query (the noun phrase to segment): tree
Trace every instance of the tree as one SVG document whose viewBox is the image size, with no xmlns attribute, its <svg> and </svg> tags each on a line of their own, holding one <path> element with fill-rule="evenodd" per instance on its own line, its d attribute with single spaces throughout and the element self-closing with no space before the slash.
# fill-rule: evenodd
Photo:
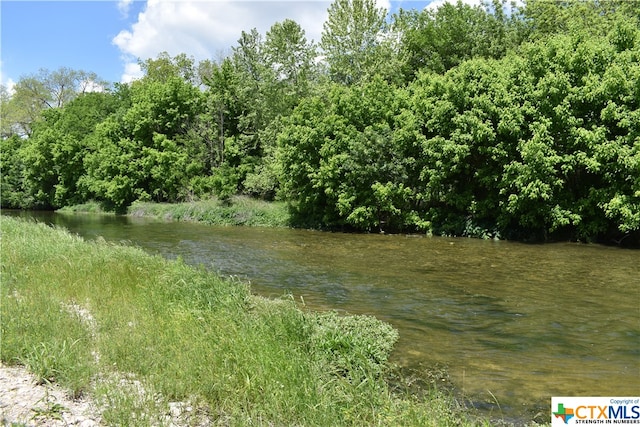
<svg viewBox="0 0 640 427">
<path fill-rule="evenodd" d="M 270 71 L 271 82 L 269 82 L 269 98 L 268 102 L 275 115 L 288 115 L 302 97 L 306 96 L 310 90 L 310 85 L 314 80 L 314 63 L 316 55 L 315 46 L 307 41 L 304 30 L 294 21 L 288 19 L 272 26 L 266 35 L 264 47 L 265 55 L 265 62 Z"/>
<path fill-rule="evenodd" d="M 195 65 L 194 59 L 188 57 L 183 53 L 178 55 L 173 58 L 166 52 L 162 52 L 154 59 L 150 58 L 144 61 L 140 61 L 140 66 L 146 78 L 161 81 L 165 81 L 170 78 L 178 76 L 195 86 L 199 86 L 200 82 L 199 74 Z"/>
<path fill-rule="evenodd" d="M 516 86 L 512 78 L 511 62 L 506 59 L 499 61 L 478 58 L 464 62 L 443 75 L 424 72 L 408 87 L 412 96 L 411 114 L 407 118 L 412 127 L 419 130 L 417 137 L 421 155 L 416 156 L 420 173 L 416 189 L 422 212 L 421 216 L 432 232 L 440 234 L 465 235 L 483 234 L 486 230 L 495 232 L 496 209 L 500 206 L 498 177 L 501 173 L 503 164 L 509 161 L 518 139 L 526 110 L 520 104 L 515 92 Z"/>
<path fill-rule="evenodd" d="M 328 93 L 305 99 L 287 120 L 279 137 L 278 158 L 282 184 L 282 190 L 297 216 L 330 227 L 347 227 L 360 230 L 414 229 L 419 227 L 416 217 L 413 186 L 417 178 L 415 166 L 418 151 L 411 133 L 398 126 L 399 117 L 408 107 L 408 98 L 403 90 L 397 89 L 379 76 L 368 82 L 363 82 L 349 87 L 333 84 Z"/>
<path fill-rule="evenodd" d="M 536 106 L 530 121 L 534 133 L 529 144 L 523 147 L 528 159 L 535 150 L 535 145 L 545 139 L 546 150 L 553 150 L 553 171 L 542 172 L 547 176 L 560 182 L 547 203 L 547 212 L 538 214 L 550 231 L 574 228 L 578 236 L 585 239 L 601 238 L 606 235 L 618 238 L 640 229 L 639 142 L 638 123 L 640 66 L 640 33 L 637 26 L 631 34 L 627 25 L 628 17 L 619 14 L 607 36 L 593 35 L 585 29 L 577 28 L 568 34 L 560 34 L 525 46 L 523 57 L 527 59 L 522 71 L 531 73 L 533 85 L 527 97 L 528 102 Z M 508 209 L 519 210 L 525 202 L 512 188 Z M 511 176 L 522 175 L 520 166 L 516 161 Z M 612 21 L 612 16 L 602 16 L 603 20 Z M 535 164 L 533 159 L 522 164 Z"/>
<path fill-rule="evenodd" d="M 506 0 L 494 0 L 482 6 L 471 6 L 460 1 L 455 4 L 445 3 L 436 10 L 425 9 L 419 12 L 415 11 L 406 12 L 402 11 L 394 17 L 401 34 L 401 53 L 404 63 L 403 72 L 407 81 L 411 81 L 420 70 L 429 70 L 441 74 L 469 59 L 476 57 L 500 59 L 510 50 L 520 45 L 526 34 L 518 9 L 512 9 L 510 14 L 505 13 Z"/>
<path fill-rule="evenodd" d="M 11 95 L 8 88 L 4 85 L 0 85 L 0 139 L 5 139 L 9 138 L 13 135 L 17 135 L 16 122 L 11 116 L 16 113 L 11 111 L 10 105 L 11 99 Z"/>
<path fill-rule="evenodd" d="M 8 100 L 3 105 L 4 108 L 3 117 L 7 121 L 3 123 L 3 132 L 7 135 L 15 134 L 25 137 L 30 137 L 32 129 L 32 124 L 38 120 L 42 111 L 48 107 L 48 100 L 50 97 L 43 83 L 34 77 L 20 79 L 18 83 L 14 86 L 14 92 Z"/>
<path fill-rule="evenodd" d="M 227 197 L 238 192 L 245 192 L 268 198 L 273 197 L 277 183 L 271 167 L 273 152 L 281 118 L 289 115 L 302 97 L 309 93 L 314 72 L 315 48 L 305 38 L 304 32 L 298 24 L 289 19 L 272 26 L 264 38 L 254 29 L 249 32 L 243 32 L 231 56 L 216 64 L 208 63 L 203 78 L 208 88 L 207 95 L 209 114 L 216 129 L 215 148 L 210 153 L 216 153 L 213 174 L 219 196 Z"/>
<path fill-rule="evenodd" d="M 309 95 L 317 78 L 317 68 L 315 64 L 316 52 L 315 46 L 307 41 L 304 31 L 297 23 L 291 20 L 275 23 L 266 34 L 264 46 L 266 68 L 265 79 L 262 86 L 264 95 L 265 117 L 265 126 L 259 130 L 259 136 L 262 153 L 252 171 L 248 172 L 244 181 L 243 186 L 246 193 L 266 199 L 271 199 L 275 197 L 279 184 L 275 163 L 275 155 L 277 136 L 282 127 L 282 121 L 291 114 L 302 98 Z"/>
<path fill-rule="evenodd" d="M 558 236 L 588 240 L 612 237 L 619 239 L 631 233 L 637 233 L 640 225 L 640 194 L 638 184 L 638 109 L 637 82 L 640 72 L 637 30 L 632 34 L 623 17 L 606 37 L 590 34 L 581 29 L 528 43 L 500 60 L 478 58 L 464 62 L 442 75 L 423 72 L 409 87 L 413 95 L 412 111 L 418 124 L 422 148 L 419 196 L 433 231 L 454 234 L 500 235 L 508 237 L 546 239 Z"/>
<path fill-rule="evenodd" d="M 386 14 L 386 10 L 377 8 L 374 0 L 335 0 L 331 5 L 328 11 L 328 20 L 324 23 L 320 46 L 329 66 L 329 74 L 333 82 L 349 85 L 354 84 L 376 74 L 376 70 L 384 66 L 384 61 L 389 59 L 384 56 L 381 51 L 384 45 L 385 35 L 383 31 Z"/>
<path fill-rule="evenodd" d="M 176 201 L 187 195 L 191 180 L 203 175 L 206 152 L 202 140 L 193 138 L 193 124 L 202 112 L 202 92 L 185 80 L 177 72 L 172 75 L 166 75 L 160 80 L 150 76 L 119 88 L 126 108 L 121 108 L 97 126 L 91 140 L 91 151 L 84 160 L 88 172 L 81 181 L 82 188 L 95 197 L 106 202 L 118 210 L 123 210 L 132 202 L 138 199 L 150 199 L 158 201 Z"/>
<path fill-rule="evenodd" d="M 39 207 L 54 208 L 86 201 L 86 195 L 78 186 L 78 182 L 85 173 L 84 159 L 89 149 L 89 141 L 97 125 L 116 110 L 117 104 L 113 94 L 105 92 L 87 93 L 79 96 L 60 108 L 53 108 L 43 111 L 41 120 L 36 123 L 33 133 L 29 139 L 24 141 L 20 149 L 20 154 L 24 161 L 25 186 L 27 193 Z"/>
<path fill-rule="evenodd" d="M 42 69 L 36 74 L 20 78 L 16 84 L 9 100 L 2 105 L 6 110 L 5 117 L 8 121 L 3 127 L 3 132 L 14 132 L 27 137 L 31 135 L 33 125 L 40 117 L 41 112 L 47 109 L 63 107 L 79 95 L 90 92 L 105 90 L 108 84 L 93 73 L 64 67 L 52 72 L 46 69 Z"/>
<path fill-rule="evenodd" d="M 637 26 L 640 13 L 640 4 L 634 1 L 620 0 L 609 0 L 605 1 L 589 0 L 560 1 L 554 2 L 543 0 L 527 0 L 523 13 L 524 22 L 528 24 L 529 40 L 541 40 L 551 35 L 574 33 L 582 31 L 586 32 L 593 36 L 606 36 L 612 26 L 621 20 L 627 21 Z"/>
<path fill-rule="evenodd" d="M 238 81 L 232 61 L 226 58 L 217 64 L 210 62 L 206 64 L 206 71 L 203 75 L 203 80 L 208 89 L 205 94 L 206 100 L 206 113 L 208 117 L 203 118 L 203 125 L 213 124 L 215 128 L 204 133 L 210 135 L 209 144 L 209 168 L 221 167 L 225 160 L 225 139 L 238 133 L 238 118 L 240 114 L 238 107 Z"/>
<path fill-rule="evenodd" d="M 24 175 L 24 170 L 25 166 L 24 161 L 20 153 L 20 149 L 24 140 L 19 136 L 15 134 L 5 138 L 0 138 L 0 169 L 1 173 L 0 186 L 0 207 L 6 209 L 33 208 L 33 200 L 29 196 L 25 190 Z"/>
</svg>

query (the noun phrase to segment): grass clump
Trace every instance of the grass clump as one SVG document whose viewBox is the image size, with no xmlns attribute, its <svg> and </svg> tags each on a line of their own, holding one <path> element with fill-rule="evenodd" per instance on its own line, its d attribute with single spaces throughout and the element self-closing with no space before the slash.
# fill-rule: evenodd
<svg viewBox="0 0 640 427">
<path fill-rule="evenodd" d="M 116 213 L 105 208 L 104 204 L 99 202 L 93 201 L 88 201 L 88 202 L 80 204 L 70 206 L 66 206 L 61 208 L 56 211 L 62 213 L 80 213 L 103 214 L 108 214 L 112 215 Z"/>
<path fill-rule="evenodd" d="M 87 242 L 62 230 L 2 216 L 2 239 L 1 336 L 0 357 L 4 363 L 25 364 L 43 381 L 56 381 L 76 395 L 89 394 L 103 406 L 102 419 L 109 425 L 201 424 L 204 420 L 215 425 L 468 425 L 447 399 L 434 395 L 425 400 L 408 393 L 398 393 L 386 383 L 387 359 L 398 334 L 390 326 L 371 317 L 304 312 L 290 299 L 270 300 L 252 295 L 246 283 L 223 279 L 204 270 L 146 254 L 140 249 L 101 242 Z M 185 405 L 190 405 L 189 418 L 174 412 Z"/>
<path fill-rule="evenodd" d="M 134 202 L 128 210 L 128 214 L 134 216 L 150 216 L 173 220 L 202 222 L 213 225 L 234 225 L 280 227 L 290 227 L 290 217 L 286 204 L 282 202 L 268 202 L 244 196 L 234 196 L 228 201 L 219 200 L 214 198 L 207 200 L 179 203 Z"/>
</svg>

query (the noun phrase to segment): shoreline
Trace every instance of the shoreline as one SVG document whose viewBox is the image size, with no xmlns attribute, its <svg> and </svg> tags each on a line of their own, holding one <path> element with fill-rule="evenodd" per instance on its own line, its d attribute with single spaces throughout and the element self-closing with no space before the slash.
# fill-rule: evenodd
<svg viewBox="0 0 640 427">
<path fill-rule="evenodd" d="M 209 225 L 284 228 L 302 229 L 332 232 L 353 232 L 363 234 L 376 233 L 371 232 L 327 228 L 295 218 L 290 213 L 285 202 L 274 201 L 269 202 L 252 198 L 248 196 L 232 196 L 229 201 L 224 202 L 214 197 L 209 199 L 188 202 L 172 203 L 142 202 L 134 202 L 123 215 L 131 217 L 147 217 L 173 221 L 198 222 Z M 500 238 L 485 230 L 475 235 L 453 235 L 418 232 L 382 232 L 380 234 L 420 236 L 433 236 L 451 238 L 469 238 L 485 240 L 508 241 L 529 244 L 548 244 L 568 242 L 582 244 L 592 244 L 630 249 L 640 249 L 640 233 L 630 234 L 619 240 L 612 239 L 608 241 L 586 242 L 564 239 L 541 241 L 525 239 L 508 239 Z M 58 213 L 71 214 L 85 213 L 92 214 L 117 215 L 112 211 L 105 211 L 97 201 L 84 204 L 64 207 L 54 211 Z"/>
<path fill-rule="evenodd" d="M 386 378 L 391 372 L 387 361 L 398 335 L 389 325 L 367 316 L 337 316 L 336 312 L 320 313 L 302 311 L 290 301 L 269 299 L 251 295 L 246 284 L 226 281 L 180 263 L 152 256 L 138 249 L 100 242 L 87 242 L 64 231 L 3 216 L 3 262 L 11 279 L 2 287 L 3 298 L 16 302 L 5 306 L 3 315 L 15 320 L 3 325 L 3 362 L 24 365 L 42 381 L 60 384 L 76 396 L 97 396 L 97 401 L 110 403 L 102 415 L 107 425 L 127 419 L 133 414 L 154 413 L 156 418 L 170 411 L 170 402 L 183 401 L 208 414 L 215 412 L 214 422 L 236 419 L 270 420 L 277 423 L 351 425 L 380 422 L 390 416 L 395 425 L 443 425 L 454 420 L 461 425 L 486 425 L 449 397 L 430 389 L 421 397 L 409 392 L 410 378 L 402 378 L 392 387 Z M 198 374 L 203 368 L 219 382 L 228 381 L 236 402 L 226 400 L 232 395 L 212 393 Z M 122 397 L 122 381 L 138 382 L 160 401 L 136 398 L 134 385 Z M 33 345 L 20 344 L 20 327 L 27 328 L 26 340 L 33 340 Z M 232 370 L 216 370 L 234 360 L 238 366 Z M 48 350 L 46 360 L 33 351 L 39 348 Z M 96 382 L 96 378 L 114 378 L 118 380 Z M 208 309 L 206 301 L 219 301 Z M 248 413 L 244 402 L 253 402 Z M 114 401 L 124 409 L 115 411 Z M 26 319 L 21 313 L 31 313 Z"/>
</svg>

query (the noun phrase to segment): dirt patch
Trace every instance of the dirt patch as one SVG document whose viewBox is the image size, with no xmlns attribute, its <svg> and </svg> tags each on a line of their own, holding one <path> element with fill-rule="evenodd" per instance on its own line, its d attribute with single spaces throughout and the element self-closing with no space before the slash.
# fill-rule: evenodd
<svg viewBox="0 0 640 427">
<path fill-rule="evenodd" d="M 38 385 L 36 378 L 23 367 L 15 366 L 5 366 L 0 364 L 0 425 L 49 426 L 53 427 L 64 426 L 76 426 L 89 427 L 102 425 L 98 409 L 92 402 L 84 399 L 74 400 L 69 398 L 65 391 L 55 384 Z"/>
</svg>

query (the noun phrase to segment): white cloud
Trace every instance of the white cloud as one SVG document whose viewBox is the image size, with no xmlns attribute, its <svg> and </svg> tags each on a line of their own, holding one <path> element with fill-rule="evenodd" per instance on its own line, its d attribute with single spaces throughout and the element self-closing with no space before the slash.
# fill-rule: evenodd
<svg viewBox="0 0 640 427">
<path fill-rule="evenodd" d="M 14 90 L 16 83 L 12 78 L 5 75 L 3 71 L 2 63 L 0 60 L 0 84 L 6 88 L 8 94 L 11 95 L 14 93 Z"/>
<path fill-rule="evenodd" d="M 13 95 L 15 91 L 15 87 L 16 83 L 13 79 L 9 78 L 5 80 L 3 80 L 2 85 L 4 85 L 6 89 L 8 94 L 11 96 Z"/>
<path fill-rule="evenodd" d="M 130 7 L 133 0 L 119 0 L 117 4 L 118 9 L 124 17 L 127 17 L 129 12 Z"/>
<path fill-rule="evenodd" d="M 125 83 L 129 83 L 134 80 L 141 78 L 144 74 L 140 66 L 137 62 L 127 62 L 124 66 L 124 71 L 121 78 L 121 82 Z"/>
<path fill-rule="evenodd" d="M 101 84 L 89 79 L 90 80 L 85 80 L 79 83 L 80 88 L 79 86 L 80 91 L 84 93 L 97 92 L 103 92 L 105 91 L 105 87 Z"/>
<path fill-rule="evenodd" d="M 205 59 L 215 59 L 220 52 L 225 52 L 235 45 L 242 32 L 255 28 L 263 35 L 275 23 L 288 18 L 297 22 L 305 31 L 308 40 L 319 41 L 330 1 L 250 1 L 228 0 L 202 1 L 182 1 L 148 0 L 146 6 L 130 29 L 121 31 L 112 41 L 121 50 L 125 64 L 125 70 L 121 81 L 129 81 L 140 76 L 139 68 L 135 69 L 138 57 L 143 60 L 156 57 L 160 53 L 164 51 L 173 56 L 183 53 L 193 57 L 198 61 Z M 376 0 L 378 4 L 388 7 L 389 0 Z"/>
<path fill-rule="evenodd" d="M 391 9 L 391 1 L 389 0 L 376 0 L 376 5 L 378 8 L 382 8 L 388 11 Z"/>
</svg>

